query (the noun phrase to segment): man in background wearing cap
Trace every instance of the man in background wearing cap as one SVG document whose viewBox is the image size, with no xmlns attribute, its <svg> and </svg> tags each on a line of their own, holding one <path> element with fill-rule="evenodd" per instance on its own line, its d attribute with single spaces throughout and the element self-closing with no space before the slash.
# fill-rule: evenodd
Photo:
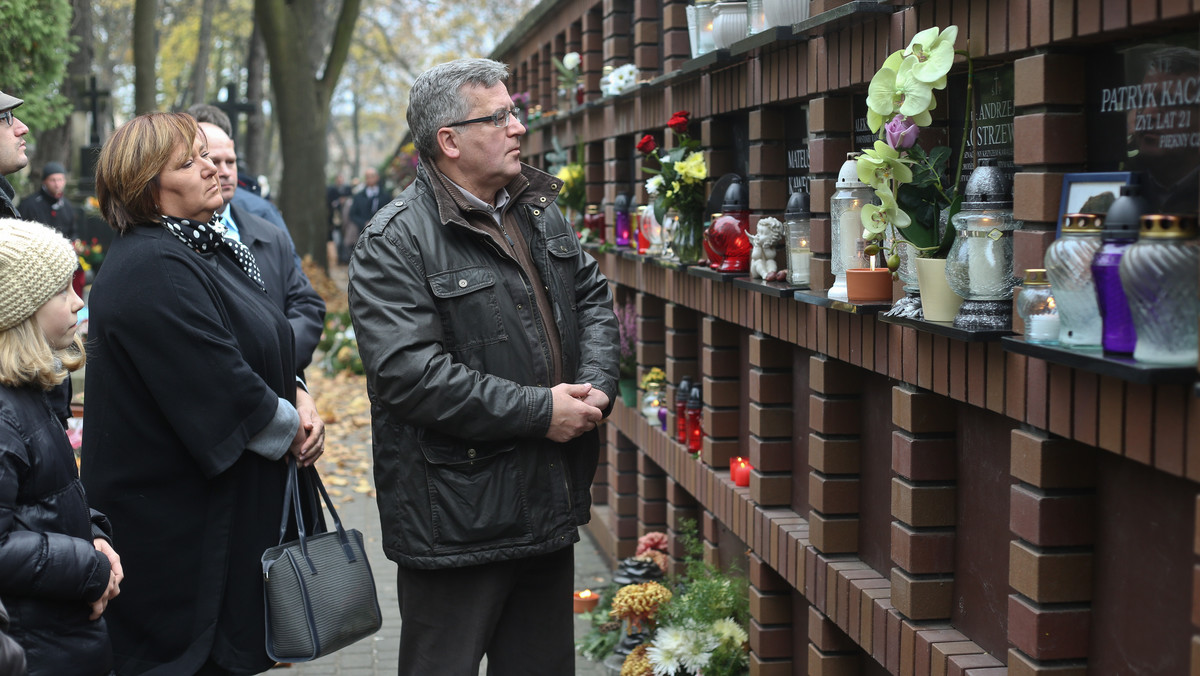
<svg viewBox="0 0 1200 676">
<path fill-rule="evenodd" d="M 51 161 L 46 163 L 43 168 L 41 189 L 21 200 L 19 211 L 22 218 L 44 224 L 54 228 L 69 239 L 77 239 L 74 210 L 65 196 L 65 168 L 60 163 Z"/>
<path fill-rule="evenodd" d="M 22 104 L 23 100 L 0 92 L 0 217 L 21 217 L 13 203 L 15 191 L 5 177 L 23 168 L 28 165 L 28 159 L 25 154 L 25 142 L 22 137 L 29 132 L 28 127 L 13 115 L 14 109 Z"/>
</svg>

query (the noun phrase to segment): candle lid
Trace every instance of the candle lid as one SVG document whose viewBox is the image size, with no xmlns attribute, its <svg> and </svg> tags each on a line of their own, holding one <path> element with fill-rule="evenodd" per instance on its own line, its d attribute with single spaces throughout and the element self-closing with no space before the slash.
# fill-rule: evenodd
<svg viewBox="0 0 1200 676">
<path fill-rule="evenodd" d="M 846 159 L 840 169 L 835 187 L 839 189 L 845 188 L 849 189 L 858 188 L 864 188 L 868 186 L 859 180 L 857 169 L 857 160 L 861 153 L 857 152 L 850 152 L 846 154 Z"/>
<path fill-rule="evenodd" d="M 616 213 L 624 213 L 629 211 L 630 204 L 628 195 L 624 193 L 619 193 L 614 200 L 614 209 Z"/>
<path fill-rule="evenodd" d="M 1189 214 L 1153 214 L 1151 215 L 1143 215 L 1140 220 L 1141 228 L 1140 237 L 1148 239 L 1187 239 L 1196 238 L 1200 233 L 1196 216 Z"/>
<path fill-rule="evenodd" d="M 1022 285 L 1025 286 L 1049 286 L 1050 284 L 1045 269 L 1026 269 Z"/>
<path fill-rule="evenodd" d="M 1146 212 L 1148 207 L 1146 202 L 1141 196 L 1141 188 L 1137 183 L 1120 187 L 1120 196 L 1109 208 L 1104 223 L 1103 235 L 1106 240 L 1115 239 L 1133 239 L 1138 231 L 1140 216 Z"/>
<path fill-rule="evenodd" d="M 591 215 L 595 215 L 599 213 L 599 209 L 598 205 L 591 204 L 587 206 L 587 214 Z"/>
<path fill-rule="evenodd" d="M 809 219 L 811 218 L 809 193 L 798 191 L 791 194 L 787 203 L 785 214 L 785 220 L 792 220 Z"/>
<path fill-rule="evenodd" d="M 744 189 L 740 177 L 736 177 L 726 189 L 724 194 L 722 207 L 724 211 L 745 211 L 749 208 Z"/>
<path fill-rule="evenodd" d="M 1012 176 L 996 164 L 995 158 L 982 158 L 971 173 L 964 190 L 965 197 L 962 203 L 962 211 L 998 209 L 1009 209 L 1013 207 L 1012 190 Z"/>
<path fill-rule="evenodd" d="M 1062 230 L 1064 234 L 1084 234 L 1099 233 L 1103 231 L 1105 218 L 1102 214 L 1076 213 L 1063 215 Z"/>
</svg>

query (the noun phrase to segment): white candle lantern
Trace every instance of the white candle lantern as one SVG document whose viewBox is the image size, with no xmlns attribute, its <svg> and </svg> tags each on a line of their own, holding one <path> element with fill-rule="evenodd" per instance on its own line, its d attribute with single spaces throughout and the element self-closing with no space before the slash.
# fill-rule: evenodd
<svg viewBox="0 0 1200 676">
<path fill-rule="evenodd" d="M 983 158 L 967 182 L 962 210 L 951 218 L 957 234 L 947 258 L 946 277 L 950 288 L 965 299 L 954 321 L 955 327 L 969 329 L 1006 330 L 1011 326 L 1011 300 L 1017 280 L 1013 276 L 1013 232 L 1022 225 L 1013 217 L 1011 179 L 991 158 Z"/>
<path fill-rule="evenodd" d="M 842 166 L 835 187 L 837 192 L 830 198 L 831 220 L 831 271 L 836 279 L 827 294 L 830 299 L 848 301 L 846 282 L 846 270 L 855 266 L 858 255 L 857 243 L 862 239 L 863 226 L 861 219 L 862 208 L 867 204 L 878 203 L 877 197 L 869 186 L 859 181 L 856 162 L 860 153 L 851 152 Z"/>
</svg>

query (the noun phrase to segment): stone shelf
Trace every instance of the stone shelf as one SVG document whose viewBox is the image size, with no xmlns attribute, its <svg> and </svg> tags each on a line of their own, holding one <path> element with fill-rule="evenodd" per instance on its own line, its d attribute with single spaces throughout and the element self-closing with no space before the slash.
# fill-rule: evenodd
<svg viewBox="0 0 1200 676">
<path fill-rule="evenodd" d="M 964 342 L 986 342 L 998 340 L 1004 337 L 1012 335 L 1012 330 L 973 330 L 954 327 L 953 322 L 940 322 L 898 317 L 885 316 L 881 315 L 879 318 L 882 322 L 915 328 L 922 331 Z"/>
<path fill-rule="evenodd" d="M 1070 348 L 1062 346 L 1028 343 L 1023 336 L 1012 336 L 1001 339 L 1005 350 L 1069 367 L 1116 378 L 1130 382 L 1149 385 L 1168 384 L 1191 384 L 1200 377 L 1195 366 L 1165 366 L 1138 362 L 1127 355 L 1106 354 L 1102 348 Z"/>
</svg>

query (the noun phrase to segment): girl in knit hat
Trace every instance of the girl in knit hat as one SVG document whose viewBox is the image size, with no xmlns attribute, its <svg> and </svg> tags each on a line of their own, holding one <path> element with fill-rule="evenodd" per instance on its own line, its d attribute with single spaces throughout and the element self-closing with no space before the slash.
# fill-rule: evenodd
<svg viewBox="0 0 1200 676">
<path fill-rule="evenodd" d="M 84 305 L 69 283 L 78 261 L 67 239 L 43 224 L 0 218 L 0 597 L 11 615 L 11 634 L 25 650 L 29 676 L 60 674 L 108 674 L 112 667 L 111 648 L 102 614 L 109 600 L 118 594 L 122 573 L 120 559 L 111 546 L 111 529 L 103 514 L 89 509 L 70 444 L 45 394 L 84 363 L 83 346 L 75 332 L 76 312 Z"/>
</svg>

